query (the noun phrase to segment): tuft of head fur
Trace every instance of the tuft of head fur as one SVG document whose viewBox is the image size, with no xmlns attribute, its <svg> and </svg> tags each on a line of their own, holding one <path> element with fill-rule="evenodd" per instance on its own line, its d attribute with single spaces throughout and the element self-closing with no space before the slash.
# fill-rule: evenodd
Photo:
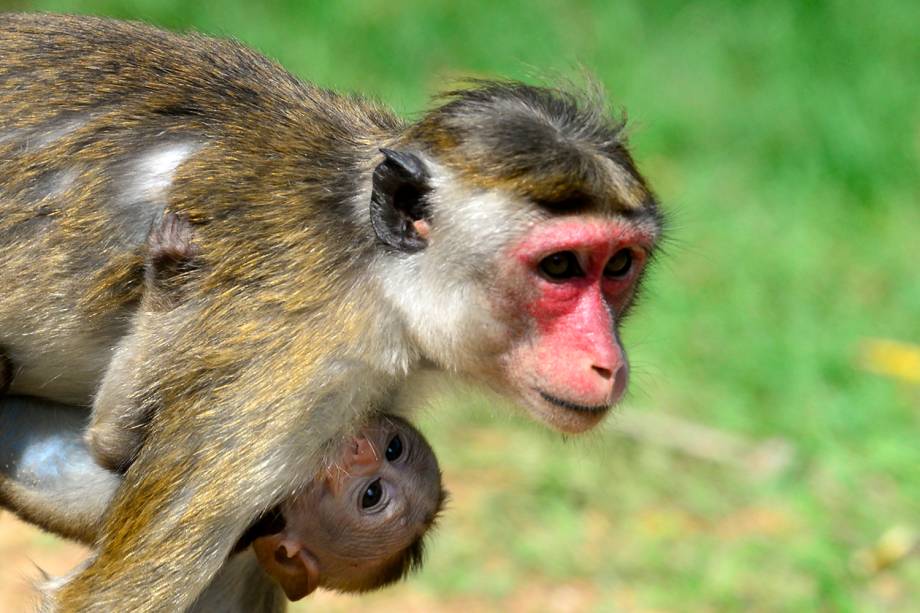
<svg viewBox="0 0 920 613">
<path fill-rule="evenodd" d="M 503 187 L 551 208 L 571 208 L 584 206 L 590 200 L 608 193 L 616 179 L 614 169 L 623 171 L 625 178 L 648 190 L 628 151 L 625 136 L 625 117 L 612 117 L 602 96 L 595 92 L 578 92 L 508 81 L 474 80 L 469 88 L 450 91 L 442 95 L 443 104 L 428 113 L 409 130 L 409 139 L 422 143 L 437 158 L 477 186 L 485 188 Z"/>
</svg>

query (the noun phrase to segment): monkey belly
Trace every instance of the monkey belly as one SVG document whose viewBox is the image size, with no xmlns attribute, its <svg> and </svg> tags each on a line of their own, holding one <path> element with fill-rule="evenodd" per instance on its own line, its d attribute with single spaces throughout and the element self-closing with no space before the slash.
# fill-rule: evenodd
<svg viewBox="0 0 920 613">
<path fill-rule="evenodd" d="M 9 387 L 9 393 L 36 396 L 72 405 L 88 406 L 119 339 L 127 332 L 134 307 L 127 291 L 120 289 L 100 292 L 94 288 L 105 269 L 92 268 L 78 253 L 88 248 L 84 243 L 56 235 L 52 226 L 40 233 L 14 238 L 0 232 L 0 333 L 0 348 L 11 363 L 13 375 Z M 129 287 L 125 282 L 118 282 L 116 288 Z M 49 243 L 57 243 L 57 249 L 51 249 Z"/>
<path fill-rule="evenodd" d="M 123 327 L 113 325 L 111 329 L 94 335 L 78 334 L 60 336 L 55 334 L 23 332 L 11 340 L 5 335 L 0 340 L 13 367 L 13 376 L 8 389 L 9 393 L 40 397 L 66 404 L 90 407 L 96 389 L 111 358 L 114 346 L 124 332 Z M 10 329 L 16 322 L 12 322 L 6 329 Z M 0 322 L 5 327 L 7 322 Z"/>
</svg>

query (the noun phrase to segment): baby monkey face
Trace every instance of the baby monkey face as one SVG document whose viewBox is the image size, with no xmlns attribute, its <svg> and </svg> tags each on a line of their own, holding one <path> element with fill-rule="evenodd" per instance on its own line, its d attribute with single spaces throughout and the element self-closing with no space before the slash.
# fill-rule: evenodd
<svg viewBox="0 0 920 613">
<path fill-rule="evenodd" d="M 264 567 L 281 584 L 290 599 L 304 597 L 319 586 L 350 592 L 372 590 L 397 580 L 421 564 L 422 538 L 433 523 L 444 499 L 437 459 L 424 437 L 406 421 L 392 416 L 381 416 L 374 419 L 342 444 L 330 463 L 302 493 L 282 506 L 285 527 L 280 533 L 254 540 L 253 546 Z"/>
<path fill-rule="evenodd" d="M 390 521 L 395 517 L 408 520 L 410 500 L 419 496 L 418 483 L 433 476 L 430 469 L 437 465 L 433 452 L 417 430 L 396 417 L 383 417 L 376 419 L 343 445 L 340 457 L 322 473 L 322 490 L 318 492 L 320 505 L 329 505 L 329 513 L 338 517 L 353 516 L 361 526 L 383 521 Z"/>
</svg>

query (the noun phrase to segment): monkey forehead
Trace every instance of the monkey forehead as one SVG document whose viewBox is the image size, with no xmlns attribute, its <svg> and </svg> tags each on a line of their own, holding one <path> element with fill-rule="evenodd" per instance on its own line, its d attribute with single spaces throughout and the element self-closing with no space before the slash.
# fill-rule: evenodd
<svg viewBox="0 0 920 613">
<path fill-rule="evenodd" d="M 657 207 L 654 199 L 643 178 L 631 162 L 624 164 L 624 160 L 617 161 L 597 152 L 573 147 L 557 147 L 549 149 L 532 146 L 514 162 L 514 158 L 502 156 L 493 158 L 496 152 L 486 150 L 465 155 L 461 161 L 455 156 L 448 157 L 445 162 L 454 169 L 464 181 L 477 188 L 502 191 L 554 212 L 570 210 L 615 213 L 629 213 Z"/>
</svg>

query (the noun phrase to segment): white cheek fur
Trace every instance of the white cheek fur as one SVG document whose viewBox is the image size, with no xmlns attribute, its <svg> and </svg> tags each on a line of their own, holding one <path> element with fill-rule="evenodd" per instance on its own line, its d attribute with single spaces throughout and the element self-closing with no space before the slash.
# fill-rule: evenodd
<svg viewBox="0 0 920 613">
<path fill-rule="evenodd" d="M 465 185 L 444 168 L 427 161 L 432 178 L 433 189 L 430 197 L 432 225 L 429 245 L 418 254 L 381 256 L 377 264 L 377 272 L 387 299 L 403 316 L 405 325 L 422 354 L 449 371 L 468 372 L 476 367 L 474 360 L 491 353 L 483 348 L 483 344 L 494 345 L 504 326 L 496 322 L 489 304 L 488 287 L 500 263 L 496 261 L 507 249 L 507 245 L 521 235 L 536 220 L 533 211 L 524 203 L 518 202 L 510 195 L 494 191 L 475 190 Z"/>
</svg>

